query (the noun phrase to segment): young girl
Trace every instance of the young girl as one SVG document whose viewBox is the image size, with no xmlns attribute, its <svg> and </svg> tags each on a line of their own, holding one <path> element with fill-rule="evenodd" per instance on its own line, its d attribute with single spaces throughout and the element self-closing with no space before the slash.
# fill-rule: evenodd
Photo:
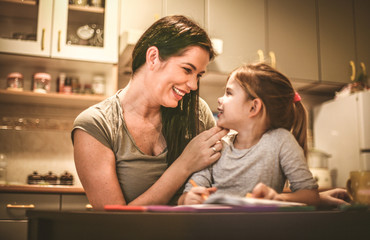
<svg viewBox="0 0 370 240">
<path fill-rule="evenodd" d="M 306 132 L 307 134 L 306 112 L 299 95 L 295 92 L 289 80 L 285 76 L 268 65 L 260 64 L 242 66 L 232 72 L 228 78 L 224 96 L 218 99 L 218 126 L 227 129 L 234 129 L 222 139 L 223 147 L 221 158 L 213 165 L 192 175 L 191 179 L 197 183 L 200 187 L 194 187 L 188 182 L 185 187 L 184 193 L 179 200 L 178 204 L 195 204 L 204 202 L 204 197 L 211 193 L 244 196 L 252 191 L 252 196 L 276 200 L 300 202 L 316 206 L 319 202 L 318 186 L 307 166 L 305 159 L 307 149 Z M 287 178 L 289 180 L 292 193 L 281 193 Z"/>
</svg>

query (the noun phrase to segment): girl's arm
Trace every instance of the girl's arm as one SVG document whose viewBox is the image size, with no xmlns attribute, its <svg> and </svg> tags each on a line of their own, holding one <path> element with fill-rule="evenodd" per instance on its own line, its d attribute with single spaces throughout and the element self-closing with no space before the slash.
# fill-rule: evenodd
<svg viewBox="0 0 370 240">
<path fill-rule="evenodd" d="M 228 131 L 215 127 L 211 129 L 203 132 L 193 139 L 178 158 L 147 191 L 131 202 L 127 203 L 124 198 L 117 177 L 115 165 L 115 157 L 112 151 L 86 132 L 78 129 L 74 131 L 74 156 L 77 171 L 80 179 L 90 203 L 96 209 L 103 209 L 106 204 L 152 205 L 167 204 L 175 193 L 184 183 L 191 174 L 204 168 L 216 161 L 221 156 L 220 152 L 214 152 L 210 147 L 215 146 L 219 151 L 222 148 L 221 143 L 217 143 Z"/>
<path fill-rule="evenodd" d="M 258 183 L 254 188 L 252 192 L 252 197 L 269 199 L 274 200 L 286 201 L 295 202 L 299 202 L 304 203 L 308 205 L 312 205 L 316 206 L 320 204 L 320 199 L 319 194 L 317 189 L 310 189 L 312 190 L 307 189 L 297 190 L 296 192 L 288 193 L 282 193 L 278 194 L 275 190 L 269 187 L 262 183 Z"/>
</svg>

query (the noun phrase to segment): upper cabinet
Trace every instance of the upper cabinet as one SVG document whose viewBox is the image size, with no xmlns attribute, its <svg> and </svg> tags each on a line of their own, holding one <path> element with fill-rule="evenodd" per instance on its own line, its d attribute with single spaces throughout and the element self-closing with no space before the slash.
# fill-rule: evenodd
<svg viewBox="0 0 370 240">
<path fill-rule="evenodd" d="M 9 1 L 0 0 L 0 21 L 1 25 L 0 34 L 0 52 L 30 55 L 41 56 L 50 56 L 51 49 L 50 45 L 51 41 L 52 21 L 52 17 L 53 1 L 45 0 L 40 0 L 37 5 L 35 1 L 7 0 Z"/>
<path fill-rule="evenodd" d="M 350 80 L 355 78 L 356 66 L 356 59 L 355 32 L 353 1 L 347 0 L 337 0 L 334 9 L 332 1 L 328 0 L 318 0 L 319 8 L 319 17 L 320 45 L 322 81 L 327 82 L 333 81 L 337 82 L 348 83 Z"/>
<path fill-rule="evenodd" d="M 30 0 L 0 0 L 0 21 L 4 27 L 0 31 L 0 52 L 21 54 L 25 55 L 42 56 L 65 59 L 88 61 L 108 63 L 117 63 L 118 59 L 118 1 L 109 0 L 105 1 L 96 1 L 101 3 L 94 6 L 88 5 L 88 1 L 75 1 L 59 0 L 57 1 L 45 0 L 34 1 Z"/>
<path fill-rule="evenodd" d="M 370 7 L 370 1 L 366 0 L 355 0 L 354 3 L 355 22 L 356 42 L 356 52 L 357 56 L 356 58 L 359 65 L 360 71 L 367 73 L 370 68 L 370 23 L 370 13 L 369 15 Z M 370 86 L 369 74 L 367 74 L 368 79 L 367 80 Z"/>
<path fill-rule="evenodd" d="M 221 39 L 223 42 L 223 53 L 217 56 L 214 61 L 210 64 L 209 70 L 227 74 L 234 69 L 242 64 L 252 62 L 264 58 L 263 54 L 265 51 L 265 8 L 264 1 L 256 0 L 233 0 L 229 1 L 219 0 L 209 1 L 208 10 L 208 31 L 211 37 Z"/>
<path fill-rule="evenodd" d="M 281 71 L 294 81 L 308 80 L 313 81 L 319 81 L 318 52 L 318 38 L 317 33 L 316 10 L 315 0 L 298 1 L 294 0 L 267 0 L 267 33 L 268 53 L 271 60 L 271 64 Z"/>
</svg>

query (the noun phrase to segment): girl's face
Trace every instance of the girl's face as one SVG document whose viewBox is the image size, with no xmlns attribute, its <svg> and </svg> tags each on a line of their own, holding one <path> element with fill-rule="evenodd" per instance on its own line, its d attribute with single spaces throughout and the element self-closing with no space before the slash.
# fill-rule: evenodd
<svg viewBox="0 0 370 240">
<path fill-rule="evenodd" d="M 195 90 L 199 87 L 197 85 L 199 80 L 205 72 L 207 64 L 209 63 L 209 53 L 201 47 L 195 46 L 191 46 L 180 56 L 175 56 L 171 57 L 165 61 L 160 61 L 160 62 L 154 76 L 157 80 L 152 82 L 150 88 L 146 90 L 152 91 L 152 98 L 160 105 L 167 107 L 176 107 L 185 94 L 189 94 L 191 90 Z"/>
<path fill-rule="evenodd" d="M 248 113 L 250 109 L 252 102 L 251 100 L 247 98 L 247 94 L 239 84 L 234 78 L 234 72 L 229 79 L 227 83 L 224 96 L 220 97 L 218 100 L 218 112 L 219 110 L 217 126 L 228 129 L 232 129 L 238 131 L 238 129 L 244 125 L 248 119 Z"/>
</svg>

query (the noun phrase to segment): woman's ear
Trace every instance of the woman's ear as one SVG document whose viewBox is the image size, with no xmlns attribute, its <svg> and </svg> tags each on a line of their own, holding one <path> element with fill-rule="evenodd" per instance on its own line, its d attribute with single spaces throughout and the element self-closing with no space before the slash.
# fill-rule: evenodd
<svg viewBox="0 0 370 240">
<path fill-rule="evenodd" d="M 260 98 L 256 98 L 252 100 L 251 108 L 250 109 L 250 115 L 251 117 L 256 116 L 261 112 L 262 112 L 263 104 L 262 100 Z"/>
<path fill-rule="evenodd" d="M 157 47 L 153 46 L 152 46 L 148 48 L 146 52 L 146 63 L 149 67 L 150 70 L 153 70 L 156 64 L 157 63 L 158 63 L 160 59 L 159 58 L 159 51 Z"/>
</svg>

